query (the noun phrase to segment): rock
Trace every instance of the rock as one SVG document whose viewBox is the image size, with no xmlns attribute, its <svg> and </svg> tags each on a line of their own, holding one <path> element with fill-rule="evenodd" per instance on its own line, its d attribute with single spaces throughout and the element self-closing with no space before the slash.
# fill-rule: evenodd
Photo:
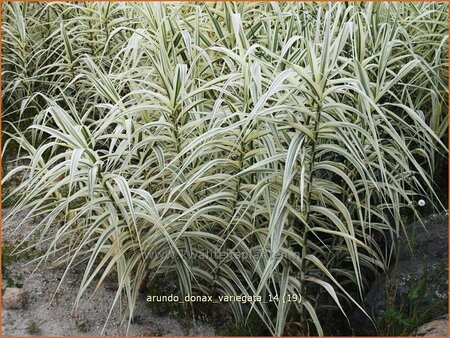
<svg viewBox="0 0 450 338">
<path fill-rule="evenodd" d="M 8 309 L 19 309 L 23 308 L 26 304 L 27 300 L 27 296 L 25 290 L 18 288 L 13 287 L 9 287 L 5 289 L 3 296 L 3 308 Z"/>
<path fill-rule="evenodd" d="M 407 244 L 406 236 L 402 235 L 399 244 L 399 252 L 396 265 L 394 260 L 388 272 L 379 276 L 372 285 L 364 300 L 364 306 L 367 313 L 374 319 L 380 319 L 388 309 L 398 309 L 409 302 L 416 302 L 418 309 L 424 309 L 428 306 L 439 304 L 446 307 L 448 296 L 448 219 L 446 214 L 436 214 L 425 218 L 421 222 L 416 222 L 406 227 L 407 235 L 410 240 L 411 247 Z M 373 323 L 359 309 L 350 315 L 350 321 L 355 335 L 368 335 L 375 336 L 379 333 Z M 440 314 L 448 312 L 443 310 Z"/>
<path fill-rule="evenodd" d="M 416 336 L 438 336 L 447 337 L 448 335 L 448 314 L 440 317 L 435 320 L 432 321 L 421 326 L 417 329 Z"/>
</svg>

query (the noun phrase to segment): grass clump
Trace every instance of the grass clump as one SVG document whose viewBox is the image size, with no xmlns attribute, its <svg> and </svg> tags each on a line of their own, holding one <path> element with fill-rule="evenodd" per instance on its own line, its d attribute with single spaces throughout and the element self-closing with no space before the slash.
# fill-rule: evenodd
<svg viewBox="0 0 450 338">
<path fill-rule="evenodd" d="M 108 275 L 116 274 L 118 283 L 115 305 L 123 295 L 127 301 L 130 324 L 141 284 L 161 275 L 176 280 L 181 298 L 187 295 L 259 296 L 262 301 L 249 304 L 227 303 L 238 324 L 254 313 L 272 335 L 283 335 L 287 326 L 296 327 L 299 335 L 324 334 L 319 316 L 331 306 L 342 312 L 360 304 L 366 285 L 365 275 L 386 268 L 393 248 L 383 246 L 377 239 L 397 236 L 405 230 L 401 215 L 406 209 L 418 215 L 415 203 L 421 198 L 440 211 L 432 180 L 436 159 L 448 153 L 443 140 L 447 134 L 447 5 L 442 3 L 132 3 L 11 3 L 3 5 L 3 92 L 5 152 L 15 143 L 24 163 L 6 175 L 4 181 L 27 169 L 26 179 L 9 194 L 19 197 L 10 215 L 27 209 L 27 218 L 41 217 L 29 235 L 39 232 L 48 249 L 41 261 L 57 266 L 86 266 L 75 306 L 92 283 L 102 283 Z M 302 301 L 286 302 L 286 295 L 295 295 Z M 332 304 L 316 301 L 328 297 Z"/>
<path fill-rule="evenodd" d="M 448 301 L 448 297 L 436 300 L 435 290 L 433 290 L 427 285 L 428 281 L 424 278 L 413 284 L 405 298 L 397 306 L 393 305 L 386 310 L 379 318 L 376 318 L 379 330 L 379 334 L 383 336 L 407 336 L 412 334 L 421 325 L 427 323 L 441 315 L 447 312 Z"/>
<path fill-rule="evenodd" d="M 89 332 L 90 326 L 88 322 L 86 321 L 77 321 L 76 324 L 77 330 L 82 333 L 86 333 Z"/>
<path fill-rule="evenodd" d="M 41 333 L 41 329 L 39 325 L 39 324 L 34 321 L 32 321 L 27 327 L 27 332 L 31 335 L 40 335 Z"/>
</svg>

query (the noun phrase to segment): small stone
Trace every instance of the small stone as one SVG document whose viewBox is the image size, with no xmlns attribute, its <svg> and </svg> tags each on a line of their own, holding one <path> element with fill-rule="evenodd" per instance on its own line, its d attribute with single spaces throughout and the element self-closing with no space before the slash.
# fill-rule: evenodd
<svg viewBox="0 0 450 338">
<path fill-rule="evenodd" d="M 24 290 L 20 288 L 10 287 L 5 289 L 3 296 L 3 308 L 8 309 L 20 309 L 24 307 L 27 301 L 27 296 L 25 290 Z"/>
<path fill-rule="evenodd" d="M 418 328 L 416 335 L 419 336 L 448 336 L 448 315 L 445 315 L 441 317 L 426 324 L 425 324 Z"/>
</svg>

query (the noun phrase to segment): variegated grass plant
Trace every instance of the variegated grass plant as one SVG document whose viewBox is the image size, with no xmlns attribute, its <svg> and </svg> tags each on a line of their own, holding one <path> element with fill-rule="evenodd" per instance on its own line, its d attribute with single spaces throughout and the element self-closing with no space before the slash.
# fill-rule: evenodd
<svg viewBox="0 0 450 338">
<path fill-rule="evenodd" d="M 408 210 L 416 213 L 416 201 L 421 197 L 440 210 L 432 180 L 436 159 L 448 151 L 442 140 L 448 133 L 447 3 L 224 3 L 80 3 L 12 3 L 3 3 L 3 122 L 5 155 L 12 144 L 20 145 L 20 164 L 3 178 L 3 183 L 22 172 L 24 179 L 9 197 L 19 198 L 8 217 L 24 211 L 28 213 L 16 230 L 27 220 L 37 219 L 34 229 L 25 236 L 23 251 L 45 242 L 47 251 L 37 262 L 66 267 L 66 272 L 78 264 L 86 268 L 75 305 L 91 284 L 101 285 L 110 273 L 118 277 L 116 302 L 125 296 L 130 322 L 141 283 L 160 274 L 177 277 L 180 295 L 257 295 L 274 302 L 254 302 L 249 307 L 235 302 L 229 304 L 236 321 L 256 312 L 273 335 L 283 335 L 287 324 L 300 323 L 301 334 L 323 334 L 320 312 L 332 305 L 345 312 L 349 303 L 359 307 L 365 288 L 365 272 L 385 269 L 394 247 L 376 239 L 397 237 L 404 229 L 402 215 Z M 302 296 L 300 302 L 282 302 L 285 294 Z M 318 301 L 325 292 L 333 304 Z M 225 258 L 218 253 L 233 252 Z"/>
</svg>

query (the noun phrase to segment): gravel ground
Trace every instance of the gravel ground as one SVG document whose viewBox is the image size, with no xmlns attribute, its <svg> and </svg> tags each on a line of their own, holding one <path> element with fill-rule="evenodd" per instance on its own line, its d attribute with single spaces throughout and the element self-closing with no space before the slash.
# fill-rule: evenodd
<svg viewBox="0 0 450 338">
<path fill-rule="evenodd" d="M 28 295 L 28 302 L 25 308 L 18 310 L 10 310 L 2 309 L 2 336 L 17 336 L 30 335 L 29 327 L 35 323 L 35 327 L 39 329 L 38 335 L 48 336 L 55 335 L 92 335 L 96 336 L 100 335 L 109 313 L 115 294 L 114 283 L 110 281 L 102 285 L 89 300 L 85 296 L 77 309 L 73 307 L 83 273 L 82 266 L 76 270 L 69 271 L 57 295 L 51 300 L 60 281 L 64 269 L 47 269 L 40 266 L 32 275 L 35 265 L 25 264 L 29 261 L 23 258 L 6 262 L 2 274 L 2 293 L 10 280 L 16 283 L 21 282 Z M 145 295 L 141 294 L 136 304 L 134 320 L 127 331 L 127 322 L 121 324 L 122 318 L 118 305 L 114 308 L 104 330 L 103 334 L 109 336 L 121 335 L 138 336 L 161 335 L 190 335 L 209 336 L 215 334 L 214 328 L 198 321 L 187 324 L 181 319 L 167 315 L 161 316 L 154 314 L 145 300 Z M 14 226 L 20 222 L 24 215 L 20 215 L 3 224 L 2 233 L 3 244 L 16 245 L 34 225 L 26 222 L 18 231 L 13 232 Z M 2 212 L 4 218 L 8 213 L 10 209 L 5 208 Z M 86 295 L 91 295 L 92 287 Z"/>
</svg>

